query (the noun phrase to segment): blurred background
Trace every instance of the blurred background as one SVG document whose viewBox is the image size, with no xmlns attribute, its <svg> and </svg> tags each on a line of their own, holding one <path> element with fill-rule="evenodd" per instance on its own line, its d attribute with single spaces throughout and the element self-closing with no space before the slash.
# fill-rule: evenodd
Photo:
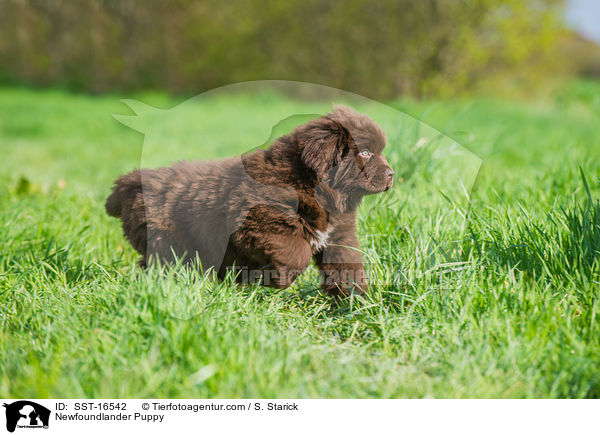
<svg viewBox="0 0 600 435">
<path fill-rule="evenodd" d="M 600 73 L 600 6 L 596 0 L 473 0 L 468 2 L 448 0 L 385 0 L 374 2 L 366 0 L 282 2 L 274 0 L 259 3 L 248 0 L 216 1 L 162 0 L 0 0 L 0 83 L 58 87 L 94 93 L 110 91 L 121 92 L 156 89 L 182 95 L 193 95 L 225 84 L 249 80 L 278 79 L 306 81 L 336 87 L 370 97 L 388 99 L 403 95 L 419 98 L 454 95 L 474 92 L 518 94 L 547 91 L 558 79 L 575 75 L 599 77 Z"/>
</svg>

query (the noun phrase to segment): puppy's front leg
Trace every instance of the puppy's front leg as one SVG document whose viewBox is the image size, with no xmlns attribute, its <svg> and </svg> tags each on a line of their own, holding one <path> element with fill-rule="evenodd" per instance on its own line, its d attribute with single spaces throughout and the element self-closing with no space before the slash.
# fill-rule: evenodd
<svg viewBox="0 0 600 435">
<path fill-rule="evenodd" d="M 309 265 L 312 253 L 309 243 L 300 237 L 278 233 L 253 233 L 249 231 L 241 231 L 234 235 L 235 244 L 238 250 L 243 253 L 244 257 L 250 259 L 252 264 L 261 264 L 262 266 L 249 271 L 250 275 L 255 277 L 249 282 L 260 282 L 264 285 L 276 288 L 285 288 L 290 286 L 295 280 Z"/>
<path fill-rule="evenodd" d="M 311 256 L 311 249 L 309 244 L 302 238 L 291 236 L 283 236 L 278 234 L 273 237 L 267 248 L 267 252 L 272 268 L 263 269 L 262 280 L 263 285 L 278 288 L 285 288 L 290 286 L 295 280 L 309 265 Z"/>
<path fill-rule="evenodd" d="M 367 281 L 355 228 L 354 221 L 335 227 L 329 237 L 326 247 L 321 251 L 313 256 L 321 274 L 321 289 L 328 294 L 335 296 L 349 296 L 354 292 L 362 295 L 366 289 Z"/>
</svg>

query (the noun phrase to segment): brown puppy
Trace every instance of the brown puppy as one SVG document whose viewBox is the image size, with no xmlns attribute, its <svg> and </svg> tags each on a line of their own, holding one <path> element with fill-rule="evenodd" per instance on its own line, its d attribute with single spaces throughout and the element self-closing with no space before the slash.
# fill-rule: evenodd
<svg viewBox="0 0 600 435">
<path fill-rule="evenodd" d="M 296 128 L 288 135 L 276 139 L 268 149 L 258 149 L 241 157 L 212 162 L 181 162 L 169 167 L 152 170 L 137 170 L 119 178 L 106 203 L 106 210 L 109 215 L 121 218 L 124 234 L 143 257 L 142 266 L 155 257 L 166 263 L 182 257 L 186 262 L 197 256 L 204 268 L 213 267 L 220 279 L 233 267 L 239 282 L 260 282 L 265 285 L 280 288 L 288 287 L 309 264 L 313 257 L 321 272 L 322 288 L 330 294 L 349 295 L 353 290 L 361 294 L 367 285 L 356 233 L 356 212 L 363 196 L 388 190 L 392 186 L 394 173 L 382 153 L 385 143 L 385 134 L 370 118 L 343 106 L 337 106 L 333 112 Z"/>
</svg>

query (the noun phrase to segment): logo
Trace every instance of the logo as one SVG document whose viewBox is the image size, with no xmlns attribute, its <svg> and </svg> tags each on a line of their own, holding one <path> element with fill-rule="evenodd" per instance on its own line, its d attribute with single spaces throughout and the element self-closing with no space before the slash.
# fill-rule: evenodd
<svg viewBox="0 0 600 435">
<path fill-rule="evenodd" d="M 28 429 L 42 428 L 47 429 L 49 424 L 49 419 L 51 411 L 43 406 L 31 401 L 22 400 L 7 404 L 2 404 L 6 409 L 6 427 L 9 432 L 14 432 L 16 428 L 30 428 Z"/>
</svg>

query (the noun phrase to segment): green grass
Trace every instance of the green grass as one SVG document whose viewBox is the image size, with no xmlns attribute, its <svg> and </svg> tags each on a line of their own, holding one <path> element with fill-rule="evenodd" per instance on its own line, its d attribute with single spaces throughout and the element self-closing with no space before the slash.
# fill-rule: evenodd
<svg viewBox="0 0 600 435">
<path fill-rule="evenodd" d="M 462 194 L 452 189 L 477 164 L 465 154 L 453 159 L 442 152 L 452 143 L 410 117 L 387 119 L 382 108 L 358 105 L 384 124 L 391 144 L 385 153 L 402 179 L 389 194 L 367 199 L 360 210 L 359 232 L 372 282 L 368 298 L 335 304 L 319 292 L 317 274 L 313 267 L 286 291 L 219 283 L 186 268 L 142 271 L 135 266 L 136 255 L 122 237 L 119 223 L 104 214 L 103 202 L 115 177 L 142 163 L 159 164 L 185 157 L 211 158 L 239 153 L 265 142 L 274 119 L 292 113 L 317 113 L 321 105 L 268 93 L 218 96 L 184 105 L 147 123 L 154 133 L 145 137 L 113 120 L 111 113 L 131 114 L 116 96 L 91 97 L 52 91 L 0 88 L 0 397 L 329 397 L 333 398 L 416 397 L 538 397 L 600 397 L 600 84 L 580 82 L 566 85 L 555 97 L 542 102 L 514 102 L 486 99 L 418 102 L 403 100 L 390 103 L 454 138 L 484 161 L 473 188 Z M 155 94 L 135 97 L 165 109 L 180 102 Z M 433 145 L 420 148 L 414 146 L 421 136 L 429 137 Z M 233 126 L 218 123 L 216 119 L 236 121 Z"/>
</svg>

